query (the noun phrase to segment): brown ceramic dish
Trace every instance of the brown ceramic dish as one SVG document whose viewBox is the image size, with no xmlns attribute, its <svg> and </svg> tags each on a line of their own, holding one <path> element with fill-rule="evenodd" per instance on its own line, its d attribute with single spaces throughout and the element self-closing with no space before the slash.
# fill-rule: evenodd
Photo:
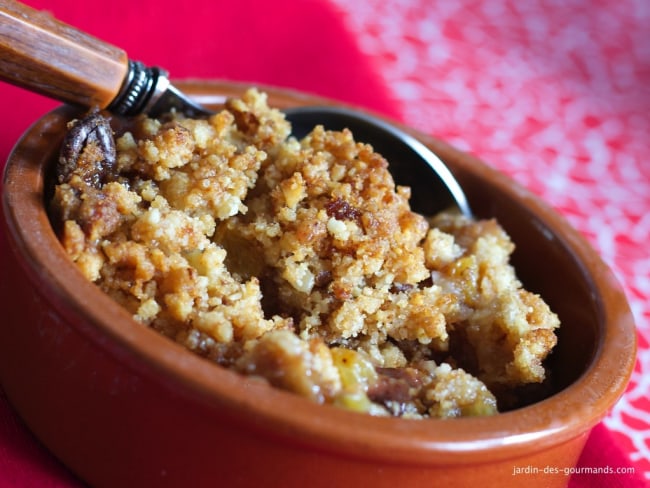
<svg viewBox="0 0 650 488">
<path fill-rule="evenodd" d="M 541 294 L 562 319 L 558 345 L 549 361 L 556 394 L 536 404 L 493 417 L 419 421 L 372 417 L 314 403 L 219 368 L 146 328 L 136 325 L 127 313 L 83 277 L 70 262 L 53 234 L 45 211 L 43 189 L 68 120 L 74 112 L 65 106 L 41 118 L 21 139 L 10 158 L 3 181 L 3 223 L 6 248 L 2 256 L 2 324 L 0 328 L 0 378 L 10 400 L 32 430 L 66 465 L 94 486 L 391 486 L 565 486 L 569 478 L 560 470 L 574 466 L 591 428 L 602 419 L 623 392 L 634 364 L 636 341 L 634 324 L 622 290 L 606 266 L 581 236 L 544 203 L 483 163 L 436 140 L 416 134 L 446 161 L 467 193 L 476 215 L 497 217 L 517 245 L 513 263 L 526 287 Z M 216 83 L 181 83 L 181 89 L 219 101 L 221 96 L 242 93 L 242 86 Z M 271 105 L 283 107 L 320 101 L 297 93 L 268 89 Z M 513 475 L 517 467 L 558 467 L 560 474 Z"/>
</svg>

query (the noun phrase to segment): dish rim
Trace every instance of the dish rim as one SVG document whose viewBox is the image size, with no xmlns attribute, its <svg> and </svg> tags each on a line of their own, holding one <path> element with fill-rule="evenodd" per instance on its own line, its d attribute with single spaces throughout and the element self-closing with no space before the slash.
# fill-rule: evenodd
<svg viewBox="0 0 650 488">
<path fill-rule="evenodd" d="M 20 252 L 27 272 L 62 317 L 98 347 L 115 356 L 137 374 L 141 374 L 208 408 L 219 407 L 243 427 L 350 456 L 414 464 L 465 464 L 467 453 L 482 452 L 486 460 L 518 456 L 524 446 L 541 450 L 587 433 L 608 411 L 623 393 L 633 369 L 636 335 L 632 315 L 622 290 L 612 273 L 583 237 L 550 207 L 505 176 L 476 159 L 463 153 L 461 162 L 444 157 L 461 153 L 441 142 L 408 128 L 404 128 L 439 154 L 451 166 L 465 166 L 464 170 L 486 175 L 509 198 L 517 200 L 544 223 L 594 282 L 604 284 L 593 297 L 601 315 L 600 338 L 592 361 L 580 378 L 563 390 L 535 404 L 490 417 L 414 420 L 375 417 L 325 405 L 318 405 L 297 395 L 279 390 L 252 378 L 242 376 L 203 359 L 146 327 L 139 326 L 123 308 L 82 276 L 59 245 L 42 203 L 45 166 L 53 155 L 51 137 L 61 134 L 61 125 L 76 109 L 64 106 L 50 112 L 36 122 L 22 137 L 12 152 L 5 168 L 3 202 L 7 228 L 14 252 Z M 218 93 L 217 98 L 240 93 L 246 85 L 209 81 L 174 83 L 189 94 Z M 313 96 L 262 86 L 273 106 L 281 107 L 315 101 Z M 324 103 L 336 102 L 318 98 Z"/>
</svg>

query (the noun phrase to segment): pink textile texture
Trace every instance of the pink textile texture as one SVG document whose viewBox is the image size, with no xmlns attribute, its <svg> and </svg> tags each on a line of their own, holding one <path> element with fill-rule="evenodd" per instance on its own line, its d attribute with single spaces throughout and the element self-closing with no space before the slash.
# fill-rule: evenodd
<svg viewBox="0 0 650 488">
<path fill-rule="evenodd" d="M 56 17 L 124 48 L 132 58 L 167 68 L 175 78 L 215 78 L 278 85 L 304 90 L 352 103 L 392 117 L 472 153 L 507 174 L 549 202 L 589 239 L 622 282 L 634 311 L 639 335 L 639 355 L 636 370 L 626 394 L 590 437 L 579 464 L 585 471 L 570 478 L 570 487 L 645 487 L 650 475 L 650 257 L 646 247 L 650 236 L 650 39 L 650 3 L 645 0 L 360 0 L 279 0 L 272 2 L 195 0 L 187 9 L 167 0 L 116 0 L 100 4 L 77 0 L 25 0 L 30 6 L 50 10 Z M 0 388 L 0 487 L 68 487 L 81 485 L 24 427 Z M 0 123 L 0 168 L 18 137 L 32 121 L 58 103 L 0 83 L 3 114 L 15 114 Z M 611 474 L 588 474 L 591 468 L 611 469 Z"/>
</svg>

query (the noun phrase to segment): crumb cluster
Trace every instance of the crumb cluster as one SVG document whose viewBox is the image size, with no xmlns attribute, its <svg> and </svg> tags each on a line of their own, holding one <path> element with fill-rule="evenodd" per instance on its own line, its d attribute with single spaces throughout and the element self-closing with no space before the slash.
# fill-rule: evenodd
<svg viewBox="0 0 650 488">
<path fill-rule="evenodd" d="M 222 111 L 205 120 L 172 115 L 157 120 L 142 116 L 115 126 L 113 155 L 91 138 L 71 160 L 62 156 L 65 173 L 54 189 L 53 218 L 65 250 L 84 275 L 126 308 L 141 325 L 153 328 L 194 352 L 242 374 L 259 376 L 271 384 L 317 401 L 373 414 L 415 418 L 489 415 L 509 406 L 518 388 L 545 381 L 543 361 L 555 345 L 559 320 L 540 297 L 523 289 L 509 260 L 515 245 L 495 220 L 470 220 L 450 212 L 427 218 L 412 211 L 409 205 L 410 189 L 395 185 L 386 160 L 370 146 L 355 140 L 351 131 L 327 131 L 320 125 L 300 141 L 291 136 L 291 127 L 280 111 L 268 107 L 266 95 L 251 88 L 241 98 L 229 100 Z M 87 178 L 84 172 L 96 167 L 109 168 L 100 178 Z"/>
</svg>

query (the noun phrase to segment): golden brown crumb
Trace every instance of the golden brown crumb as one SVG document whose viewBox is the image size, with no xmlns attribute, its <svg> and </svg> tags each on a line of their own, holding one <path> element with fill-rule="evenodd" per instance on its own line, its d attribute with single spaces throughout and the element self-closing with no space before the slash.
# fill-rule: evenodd
<svg viewBox="0 0 650 488">
<path fill-rule="evenodd" d="M 53 205 L 61 222 L 61 242 L 82 273 L 131 312 L 136 320 L 185 345 L 189 349 L 244 374 L 265 378 L 270 384 L 327 403 L 377 415 L 396 415 L 416 418 L 495 414 L 496 400 L 490 389 L 498 393 L 545 380 L 543 361 L 554 346 L 559 321 L 541 298 L 523 290 L 508 260 L 515 246 L 494 220 L 475 221 L 447 213 L 429 219 L 410 211 L 410 189 L 395 185 L 385 159 L 366 144 L 357 142 L 349 131 L 327 131 L 319 126 L 301 141 L 289 136 L 291 128 L 280 112 L 268 107 L 265 94 L 250 89 L 242 98 L 229 100 L 224 110 L 205 121 L 173 116 L 161 121 L 141 117 L 126 124 L 116 139 L 116 171 L 98 190 L 79 176 L 56 187 Z"/>
</svg>

